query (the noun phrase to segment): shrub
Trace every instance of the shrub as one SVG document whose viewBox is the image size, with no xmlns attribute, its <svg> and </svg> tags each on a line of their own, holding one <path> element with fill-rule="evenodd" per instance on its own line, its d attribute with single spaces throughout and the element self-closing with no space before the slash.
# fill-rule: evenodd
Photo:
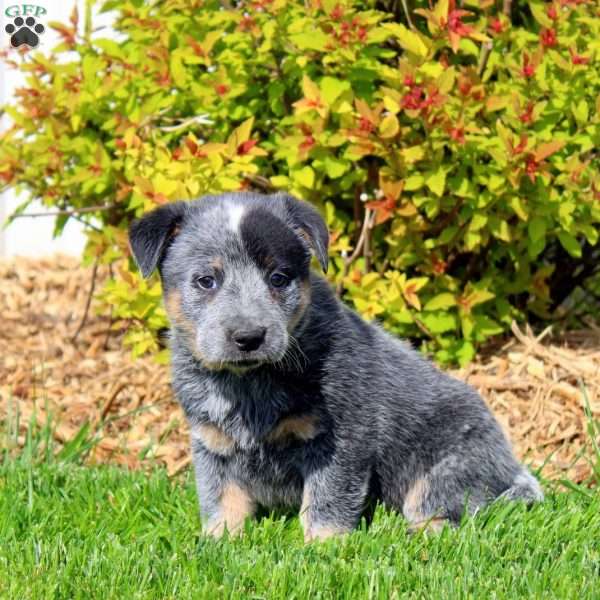
<svg viewBox="0 0 600 600">
<path fill-rule="evenodd" d="M 507 329 L 513 319 L 551 320 L 577 286 L 590 279 L 599 269 L 600 178 L 599 169 L 600 14 L 596 3 L 583 0 L 520 3 L 465 0 L 459 9 L 453 0 L 441 0 L 430 8 L 426 3 L 256 0 L 232 4 L 207 0 L 146 2 L 105 2 L 104 8 L 119 11 L 115 26 L 123 41 L 94 37 L 88 14 L 82 36 L 77 33 L 78 15 L 74 12 L 69 25 L 54 23 L 64 42 L 47 57 L 38 52 L 6 57 L 7 63 L 29 74 L 27 86 L 18 92 L 19 104 L 5 108 L 16 125 L 1 137 L 0 176 L 3 185 L 24 187 L 29 195 L 20 212 L 35 198 L 62 211 L 55 224 L 58 234 L 69 217 L 90 223 L 85 259 L 113 265 L 115 275 L 100 296 L 114 308 L 115 327 L 128 323 L 127 340 L 138 353 L 157 349 L 156 332 L 166 325 L 158 281 L 142 282 L 130 259 L 125 232 L 130 219 L 159 204 L 212 192 L 241 189 L 287 190 L 320 206 L 331 230 L 331 279 L 342 295 L 367 317 L 381 319 L 390 330 L 421 342 L 438 360 L 468 362 L 480 342 Z"/>
</svg>

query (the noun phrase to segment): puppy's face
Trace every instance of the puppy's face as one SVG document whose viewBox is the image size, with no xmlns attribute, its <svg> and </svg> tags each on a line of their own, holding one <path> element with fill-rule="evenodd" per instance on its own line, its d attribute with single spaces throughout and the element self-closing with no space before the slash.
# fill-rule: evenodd
<svg viewBox="0 0 600 600">
<path fill-rule="evenodd" d="M 307 204 L 290 197 L 240 193 L 206 197 L 198 201 L 166 205 L 147 215 L 132 225 L 130 236 L 132 251 L 146 276 L 158 265 L 161 274 L 167 311 L 173 326 L 181 333 L 181 338 L 196 358 L 208 369 L 228 369 L 241 372 L 263 364 L 282 361 L 289 347 L 291 338 L 310 301 L 309 270 L 312 250 L 325 268 L 327 259 L 327 230 L 320 216 Z"/>
</svg>

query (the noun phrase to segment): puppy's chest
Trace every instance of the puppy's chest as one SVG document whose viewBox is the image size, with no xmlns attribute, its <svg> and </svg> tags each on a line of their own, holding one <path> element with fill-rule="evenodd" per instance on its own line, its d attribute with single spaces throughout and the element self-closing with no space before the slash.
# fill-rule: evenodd
<svg viewBox="0 0 600 600">
<path fill-rule="evenodd" d="M 319 390 L 309 385 L 300 386 L 295 382 L 274 381 L 271 377 L 260 380 L 249 379 L 244 387 L 241 380 L 228 381 L 213 386 L 193 410 L 187 412 L 195 435 L 209 451 L 226 456 L 236 453 L 261 451 L 275 453 L 310 443 L 327 429 L 323 403 L 320 401 Z"/>
<path fill-rule="evenodd" d="M 269 423 L 250 423 L 240 414 L 231 414 L 219 419 L 211 419 L 209 414 L 205 414 L 201 421 L 192 425 L 192 436 L 201 443 L 209 452 L 225 457 L 246 455 L 254 457 L 265 456 L 272 460 L 281 454 L 288 458 L 300 451 L 325 432 L 325 423 L 316 411 L 284 415 Z"/>
</svg>

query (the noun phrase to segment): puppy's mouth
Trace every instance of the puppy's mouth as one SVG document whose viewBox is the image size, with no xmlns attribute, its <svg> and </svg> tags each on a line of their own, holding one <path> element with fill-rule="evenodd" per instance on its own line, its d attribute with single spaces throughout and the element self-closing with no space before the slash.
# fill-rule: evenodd
<svg viewBox="0 0 600 600">
<path fill-rule="evenodd" d="M 247 359 L 245 360 L 240 360 L 230 361 L 223 363 L 223 369 L 230 371 L 236 374 L 242 374 L 257 368 L 264 364 L 264 360 L 256 360 Z"/>
<path fill-rule="evenodd" d="M 239 360 L 226 363 L 227 366 L 238 367 L 249 368 L 253 368 L 261 365 L 265 361 L 254 359 L 256 360 Z"/>
</svg>

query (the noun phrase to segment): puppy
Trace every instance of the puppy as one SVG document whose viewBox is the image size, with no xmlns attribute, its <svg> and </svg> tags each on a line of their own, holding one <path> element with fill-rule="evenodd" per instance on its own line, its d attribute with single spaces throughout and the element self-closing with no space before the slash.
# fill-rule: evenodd
<svg viewBox="0 0 600 600">
<path fill-rule="evenodd" d="M 353 531 L 369 500 L 378 500 L 403 513 L 412 528 L 439 528 L 446 522 L 457 523 L 465 510 L 471 514 L 497 497 L 534 501 L 543 499 L 539 483 L 517 460 L 495 419 L 474 389 L 446 375 L 412 349 L 343 305 L 325 280 L 310 270 L 311 254 L 327 270 L 328 231 L 321 217 L 309 204 L 282 194 L 232 193 L 164 205 L 134 222 L 130 230 L 131 248 L 144 277 L 158 268 L 162 281 L 165 304 L 172 326 L 171 339 L 173 387 L 189 422 L 201 517 L 205 531 L 215 536 L 239 531 L 258 506 L 298 507 L 306 541 Z"/>
</svg>

